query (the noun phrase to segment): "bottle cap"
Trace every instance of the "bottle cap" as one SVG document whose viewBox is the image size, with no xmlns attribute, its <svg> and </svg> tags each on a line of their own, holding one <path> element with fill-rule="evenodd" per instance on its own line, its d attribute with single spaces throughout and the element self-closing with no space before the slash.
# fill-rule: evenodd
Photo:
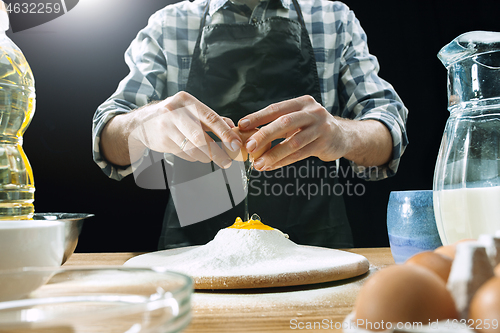
<svg viewBox="0 0 500 333">
<path fill-rule="evenodd" d="M 8 30 L 9 28 L 9 19 L 7 11 L 4 2 L 0 0 L 0 32 L 3 32 Z"/>
</svg>

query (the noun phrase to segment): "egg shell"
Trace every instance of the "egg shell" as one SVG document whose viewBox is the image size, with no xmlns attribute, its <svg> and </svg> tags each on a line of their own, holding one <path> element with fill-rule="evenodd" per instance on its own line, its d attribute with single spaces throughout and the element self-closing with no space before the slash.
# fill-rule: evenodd
<svg viewBox="0 0 500 333">
<path fill-rule="evenodd" d="M 470 303 L 469 316 L 468 315 L 469 321 L 475 329 L 476 332 L 480 332 L 487 333 L 500 331 L 500 277 L 493 277 L 487 281 L 477 290 Z"/>
<path fill-rule="evenodd" d="M 488 256 L 493 267 L 496 267 L 499 263 L 500 265 L 500 238 L 492 235 L 487 234 L 483 234 L 481 235 L 480 235 L 477 241 L 482 244 L 485 248 Z"/>
<path fill-rule="evenodd" d="M 434 252 L 448 257 L 453 260 L 455 256 L 456 249 L 454 244 L 450 244 L 452 245 L 441 246 L 434 250 Z"/>
<path fill-rule="evenodd" d="M 434 252 L 450 257 L 452 259 L 456 258 L 455 257 L 456 249 L 456 245 L 462 242 L 475 241 L 475 239 L 462 239 L 464 240 L 460 240 L 452 244 L 448 245 L 441 246 L 434 250 Z"/>
<path fill-rule="evenodd" d="M 252 129 L 247 131 L 243 131 L 238 128 L 240 127 L 235 127 L 231 129 L 241 137 L 243 143 L 243 147 L 238 151 L 234 152 L 230 150 L 224 145 L 226 152 L 233 160 L 242 161 L 246 161 L 248 157 L 248 153 L 245 147 L 246 141 L 254 134 L 258 132 L 258 129 Z M 251 158 L 254 160 L 258 158 L 271 148 L 271 142 L 262 148 L 250 154 Z"/>
<path fill-rule="evenodd" d="M 375 331 L 381 331 L 387 328 L 387 323 L 409 323 L 419 322 L 425 325 L 437 320 L 450 319 L 458 319 L 458 314 L 455 308 L 454 301 L 446 287 L 445 282 L 436 274 L 428 269 L 415 265 L 393 265 L 380 270 L 367 280 L 361 289 L 357 297 L 354 308 L 355 316 L 355 322 L 362 328 Z M 381 325 L 386 322 L 386 326 Z"/>
<path fill-rule="evenodd" d="M 453 261 L 450 257 L 437 253 L 430 251 L 425 251 L 414 255 L 405 262 L 405 264 L 414 264 L 429 269 L 435 273 L 442 278 L 445 283 L 448 279 L 449 275 Z"/>
</svg>

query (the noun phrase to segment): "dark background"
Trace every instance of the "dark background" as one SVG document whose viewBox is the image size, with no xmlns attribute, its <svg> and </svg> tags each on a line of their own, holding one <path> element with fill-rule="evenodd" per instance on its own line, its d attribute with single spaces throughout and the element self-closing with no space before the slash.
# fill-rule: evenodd
<svg viewBox="0 0 500 333">
<path fill-rule="evenodd" d="M 65 15 L 42 25 L 20 32 L 7 34 L 23 51 L 34 73 L 37 93 L 37 106 L 34 118 L 24 137 L 24 148 L 34 170 L 36 191 L 35 208 L 37 212 L 92 212 L 96 216 L 86 221 L 77 250 L 83 252 L 156 251 L 164 208 L 168 197 L 168 191 L 142 189 L 136 186 L 132 175 L 119 182 L 107 178 L 93 162 L 91 137 L 92 119 L 95 109 L 116 89 L 118 82 L 129 72 L 123 60 L 123 53 L 139 30 L 145 26 L 150 15 L 173 1 L 147 0 L 81 0 L 76 7 Z M 500 2 L 479 0 L 467 2 L 446 0 L 422 1 L 374 1 L 346 0 L 345 3 L 353 9 L 366 32 L 371 53 L 378 57 L 381 67 L 380 76 L 390 82 L 402 98 L 410 112 L 407 125 L 410 143 L 403 157 L 398 174 L 393 178 L 377 182 L 364 182 L 366 193 L 360 197 L 346 197 L 356 247 L 388 246 L 385 222 L 389 191 L 402 190 L 431 189 L 435 161 L 448 113 L 446 109 L 446 71 L 436 56 L 440 48 L 462 33 L 474 30 L 500 31 L 499 15 Z"/>
</svg>

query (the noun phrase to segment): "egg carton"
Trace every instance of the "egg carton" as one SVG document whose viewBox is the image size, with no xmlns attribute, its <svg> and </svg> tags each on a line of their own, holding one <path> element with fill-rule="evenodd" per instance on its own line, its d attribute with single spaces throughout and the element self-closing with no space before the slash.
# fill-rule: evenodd
<svg viewBox="0 0 500 333">
<path fill-rule="evenodd" d="M 467 241 L 456 244 L 456 254 L 451 269 L 447 283 L 447 288 L 450 292 L 455 302 L 456 307 L 459 314 L 462 319 L 453 319 L 434 322 L 429 325 L 418 324 L 406 326 L 402 324 L 400 326 L 390 328 L 381 332 L 388 333 L 402 333 L 406 332 L 419 333 L 427 332 L 458 333 L 473 333 L 474 329 L 469 328 L 474 326 L 468 318 L 469 308 L 472 299 L 477 290 L 488 280 L 494 276 L 494 267 L 500 264 L 500 230 L 493 235 L 482 235 L 476 240 Z M 374 331 L 358 328 L 355 321 L 355 314 L 353 310 L 345 319 L 343 323 L 343 329 L 345 333 L 373 333 Z"/>
</svg>

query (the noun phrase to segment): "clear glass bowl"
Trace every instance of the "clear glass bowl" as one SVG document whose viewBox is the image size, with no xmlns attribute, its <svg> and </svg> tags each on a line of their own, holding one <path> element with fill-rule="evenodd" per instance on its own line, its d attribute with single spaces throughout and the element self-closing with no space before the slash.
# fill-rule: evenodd
<svg viewBox="0 0 500 333">
<path fill-rule="evenodd" d="M 31 332 L 72 333 L 95 332 L 118 333 L 141 333 L 150 332 L 167 333 L 180 332 L 189 324 L 191 316 L 190 302 L 193 289 L 193 283 L 190 277 L 160 268 L 136 268 L 117 266 L 108 267 L 72 268 L 30 268 L 14 271 L 0 271 L 0 278 L 14 279 L 18 277 L 20 281 L 28 281 L 28 276 L 49 281 L 24 298 L 10 301 L 0 302 L 0 332 L 19 333 Z"/>
</svg>

